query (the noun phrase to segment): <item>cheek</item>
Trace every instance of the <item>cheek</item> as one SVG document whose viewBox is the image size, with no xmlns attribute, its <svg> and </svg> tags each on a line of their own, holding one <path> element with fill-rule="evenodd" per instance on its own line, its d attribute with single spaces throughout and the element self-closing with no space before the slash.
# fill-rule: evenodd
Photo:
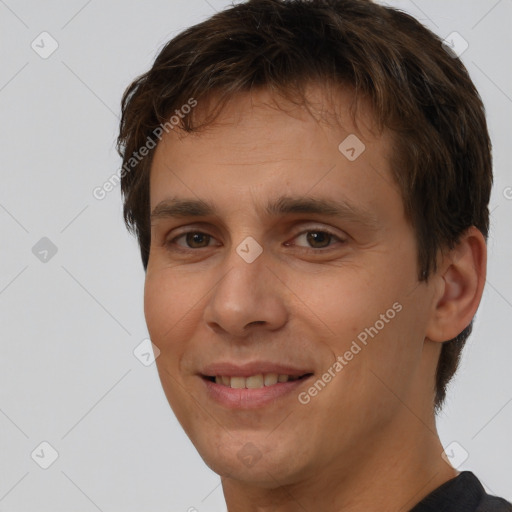
<svg viewBox="0 0 512 512">
<path fill-rule="evenodd" d="M 405 269 L 402 273 L 389 271 L 385 261 L 381 261 L 381 266 L 358 268 L 342 268 L 336 275 L 314 276 L 310 279 L 302 279 L 300 297 L 309 310 L 308 316 L 314 320 L 325 334 L 328 347 L 335 357 L 347 354 L 346 358 L 351 369 L 349 373 L 351 378 L 360 379 L 366 373 L 359 373 L 356 369 L 367 370 L 368 378 L 373 379 L 370 368 L 392 377 L 397 367 L 408 366 L 421 355 L 421 339 L 414 339 L 421 318 L 409 295 L 413 273 Z"/>
<path fill-rule="evenodd" d="M 191 287 L 191 281 L 177 276 L 176 272 L 163 270 L 157 272 L 153 270 L 147 273 L 144 288 L 144 313 L 149 334 L 152 341 L 161 351 L 156 363 L 163 389 L 168 401 L 180 422 L 185 428 L 184 419 L 190 422 L 195 415 L 194 406 L 190 404 L 190 396 L 183 392 L 182 373 L 182 358 L 187 349 L 187 342 L 191 337 L 194 324 L 197 320 L 194 316 L 193 307 L 197 300 L 190 292 Z"/>
<path fill-rule="evenodd" d="M 154 275 L 147 274 L 144 287 L 144 313 L 146 322 L 152 341 L 157 344 L 160 339 L 161 335 L 165 328 L 165 324 L 169 323 L 169 317 L 172 317 L 172 298 L 166 290 L 164 281 L 156 279 Z"/>
<path fill-rule="evenodd" d="M 321 321 L 323 330 L 332 339 L 339 339 L 341 344 L 355 336 L 365 328 L 371 326 L 379 319 L 379 315 L 391 307 L 396 298 L 393 287 L 379 283 L 371 273 L 360 268 L 345 266 L 334 272 L 308 276 L 302 275 L 296 294 L 299 299 L 308 309 L 308 316 Z"/>
<path fill-rule="evenodd" d="M 190 282 L 185 279 L 176 277 L 175 273 L 162 271 L 160 272 L 147 272 L 144 288 L 144 313 L 149 334 L 153 342 L 163 351 L 171 344 L 175 346 L 179 339 L 178 332 L 186 326 L 188 317 L 196 301 L 190 291 Z"/>
</svg>

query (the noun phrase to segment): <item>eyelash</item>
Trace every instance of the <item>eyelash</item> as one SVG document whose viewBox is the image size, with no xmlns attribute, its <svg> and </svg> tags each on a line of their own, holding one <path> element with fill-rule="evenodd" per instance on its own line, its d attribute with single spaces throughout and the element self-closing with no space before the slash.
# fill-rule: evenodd
<svg viewBox="0 0 512 512">
<path fill-rule="evenodd" d="M 326 252 L 331 247 L 333 238 L 343 245 L 346 241 L 330 231 L 325 229 L 317 229 L 312 228 L 299 232 L 292 238 L 295 239 L 301 236 L 310 233 L 321 233 L 330 236 L 329 245 L 324 248 L 318 248 L 298 246 L 305 251 L 311 251 L 316 253 L 321 252 Z M 213 240 L 213 236 L 201 231 L 188 231 L 180 234 L 172 239 L 165 242 L 165 246 L 171 250 L 187 253 L 196 252 L 201 249 L 207 249 L 211 247 L 210 245 L 198 248 L 185 248 L 176 244 L 176 241 L 191 234 L 199 234 L 208 236 Z"/>
</svg>

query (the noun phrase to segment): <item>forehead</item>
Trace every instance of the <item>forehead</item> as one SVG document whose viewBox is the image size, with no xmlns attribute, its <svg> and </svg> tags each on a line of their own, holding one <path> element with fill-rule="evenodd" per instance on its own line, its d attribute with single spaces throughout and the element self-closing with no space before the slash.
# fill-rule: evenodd
<svg viewBox="0 0 512 512">
<path fill-rule="evenodd" d="M 178 128 L 163 138 L 167 140 L 194 139 L 194 135 L 202 135 L 204 140 L 213 134 L 230 131 L 228 138 L 234 142 L 248 141 L 246 135 L 251 134 L 254 139 L 270 140 L 272 132 L 270 124 L 286 125 L 287 131 L 283 135 L 302 124 L 302 129 L 311 129 L 315 123 L 317 131 L 339 131 L 357 134 L 366 139 L 390 136 L 387 132 L 377 128 L 377 123 L 368 100 L 356 94 L 352 87 L 312 82 L 304 86 L 303 94 L 291 91 L 272 92 L 266 87 L 256 88 L 250 91 L 237 93 L 221 104 L 219 115 L 198 132 L 186 133 Z M 212 92 L 199 100 L 190 115 L 193 121 L 192 125 L 201 124 L 218 107 L 221 96 Z M 266 122 L 269 129 L 261 132 L 254 125 L 258 122 Z"/>
<path fill-rule="evenodd" d="M 265 187 L 267 195 L 272 188 L 305 194 L 309 188 L 320 192 L 322 188 L 338 186 L 345 189 L 348 181 L 352 181 L 352 189 L 363 188 L 389 187 L 392 183 L 389 160 L 392 149 L 392 135 L 387 131 L 378 132 L 370 107 L 365 102 L 358 101 L 356 111 L 353 91 L 349 89 L 333 89 L 311 85 L 307 90 L 307 105 L 295 103 L 262 89 L 236 95 L 226 103 L 214 122 L 197 132 L 186 133 L 177 129 L 165 134 L 155 151 L 150 176 L 150 201 L 153 208 L 172 189 L 173 195 L 210 197 L 220 199 L 219 191 L 224 188 L 232 193 L 248 187 L 257 192 Z M 209 98 L 198 102 L 193 114 L 199 121 L 210 109 L 216 98 Z M 231 195 L 231 202 L 238 197 Z"/>
</svg>

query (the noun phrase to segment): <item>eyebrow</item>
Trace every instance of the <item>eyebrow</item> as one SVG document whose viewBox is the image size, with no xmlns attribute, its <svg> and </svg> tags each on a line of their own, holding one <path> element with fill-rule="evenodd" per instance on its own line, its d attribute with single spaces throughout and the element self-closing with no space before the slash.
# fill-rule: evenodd
<svg viewBox="0 0 512 512">
<path fill-rule="evenodd" d="M 267 214 L 274 217 L 292 214 L 316 214 L 342 218 L 364 226 L 375 231 L 379 225 L 376 215 L 369 210 L 352 204 L 344 200 L 333 200 L 323 198 L 282 196 L 269 202 L 266 207 Z M 151 213 L 150 218 L 152 223 L 157 220 L 167 218 L 204 217 L 217 215 L 217 211 L 213 204 L 199 199 L 168 198 L 158 203 Z"/>
</svg>

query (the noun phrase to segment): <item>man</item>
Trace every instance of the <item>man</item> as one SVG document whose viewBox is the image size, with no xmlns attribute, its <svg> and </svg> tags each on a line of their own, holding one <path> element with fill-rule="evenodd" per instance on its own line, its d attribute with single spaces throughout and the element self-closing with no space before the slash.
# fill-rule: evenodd
<svg viewBox="0 0 512 512">
<path fill-rule="evenodd" d="M 462 63 L 431 32 L 404 13 L 363 0 L 251 0 L 224 11 L 178 35 L 163 48 L 150 71 L 136 80 L 125 93 L 119 142 L 126 223 L 138 237 L 145 272 L 145 316 L 152 341 L 161 352 L 156 362 L 163 387 L 174 413 L 207 465 L 220 475 L 229 512 L 310 510 L 333 511 L 512 511 L 506 500 L 488 496 L 474 474 L 457 471 L 447 463 L 435 426 L 435 411 L 440 409 L 481 298 L 486 274 L 486 239 L 489 227 L 488 203 L 492 182 L 490 144 L 482 103 Z"/>
</svg>

